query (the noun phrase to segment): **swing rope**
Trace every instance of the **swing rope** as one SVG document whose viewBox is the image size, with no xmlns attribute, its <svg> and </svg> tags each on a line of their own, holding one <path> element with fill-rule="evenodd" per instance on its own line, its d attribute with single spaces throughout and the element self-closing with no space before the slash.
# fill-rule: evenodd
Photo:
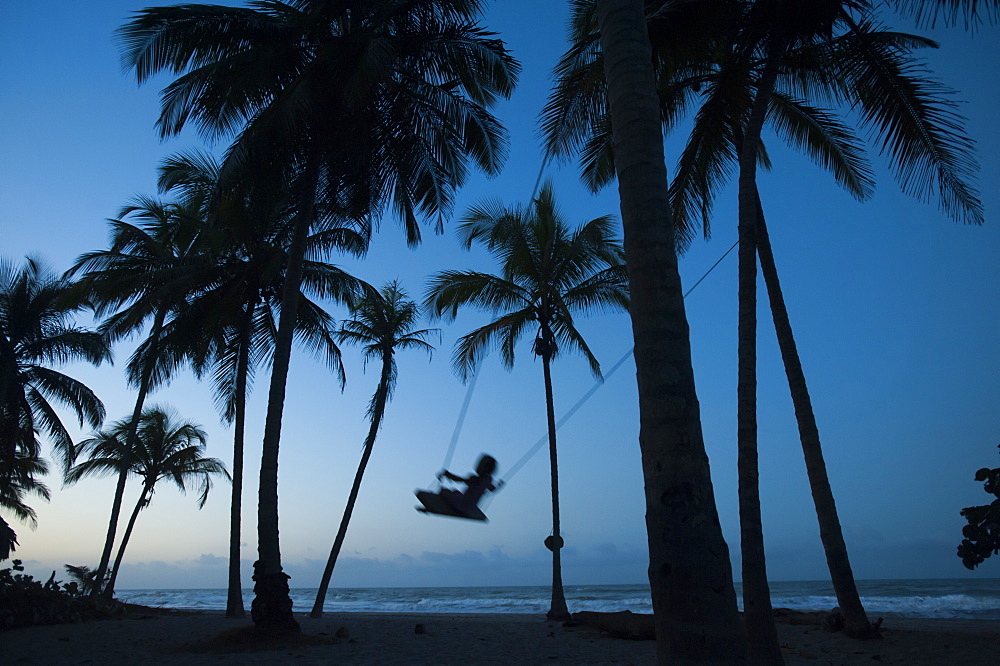
<svg viewBox="0 0 1000 666">
<path fill-rule="evenodd" d="M 474 373 L 471 377 L 465 398 L 459 414 L 458 418 L 444 462 L 442 466 L 442 470 L 447 470 L 451 463 L 464 423 L 469 408 L 476 383 L 478 377 L 478 373 Z"/>
<path fill-rule="evenodd" d="M 597 381 L 576 403 L 557 420 L 556 425 L 557 431 L 594 395 L 607 379 L 614 375 L 634 353 L 633 346 L 617 361 L 601 380 Z M 478 376 L 476 371 L 471 378 L 442 468 L 447 470 L 451 463 L 464 423 Z M 522 456 L 498 482 L 497 491 L 501 488 L 549 441 L 547 432 Z M 708 275 L 739 245 L 738 239 L 683 295 L 684 299 L 709 276 Z M 547 155 L 541 163 L 530 200 L 534 200 L 540 186 L 543 174 L 549 160 Z"/>
<path fill-rule="evenodd" d="M 451 463 L 464 423 L 478 376 L 478 370 L 472 376 L 467 391 L 452 437 L 449 447 L 447 451 L 442 469 L 447 470 Z M 533 201 L 537 195 L 544 172 L 549 162 L 550 158 L 547 154 L 543 159 L 533 187 L 533 190 L 529 201 Z"/>
<path fill-rule="evenodd" d="M 556 421 L 556 432 L 604 385 L 605 381 L 615 374 L 633 354 L 635 348 L 632 347 L 617 361 L 605 375 L 603 379 L 598 381 L 567 411 Z M 515 463 L 501 480 L 498 488 L 508 482 L 548 441 L 548 432 L 532 446 L 524 456 Z M 737 246 L 740 241 L 736 241 L 684 294 L 683 299 L 687 297 Z"/>
</svg>

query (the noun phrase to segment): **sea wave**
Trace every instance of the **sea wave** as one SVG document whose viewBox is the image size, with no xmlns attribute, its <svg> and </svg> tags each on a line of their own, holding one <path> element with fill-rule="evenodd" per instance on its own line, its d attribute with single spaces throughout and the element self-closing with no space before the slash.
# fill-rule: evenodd
<svg viewBox="0 0 1000 666">
<path fill-rule="evenodd" d="M 550 606 L 550 589 L 545 586 L 529 587 L 330 588 L 323 609 L 328 612 L 483 613 L 513 613 L 544 614 Z M 862 602 L 870 616 L 984 619 L 1000 619 L 1000 579 L 979 579 L 974 581 L 954 580 L 858 581 Z M 569 610 L 653 612 L 648 585 L 574 586 L 564 588 Z M 118 596 L 127 602 L 157 607 L 203 610 L 223 610 L 228 596 L 225 589 L 189 589 L 185 590 L 122 590 Z M 774 582 L 771 586 L 772 606 L 799 610 L 829 610 L 839 605 L 829 582 L 815 581 Z M 317 590 L 313 588 L 295 588 L 290 591 L 294 611 L 306 612 L 312 609 Z M 244 604 L 248 609 L 253 598 L 252 590 L 244 589 Z"/>
</svg>

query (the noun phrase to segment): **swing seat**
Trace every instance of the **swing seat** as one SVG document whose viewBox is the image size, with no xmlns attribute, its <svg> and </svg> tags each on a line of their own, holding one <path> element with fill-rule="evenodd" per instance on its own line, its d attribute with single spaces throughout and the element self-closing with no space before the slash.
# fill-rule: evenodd
<svg viewBox="0 0 1000 666">
<path fill-rule="evenodd" d="M 471 512 L 459 512 L 447 499 L 436 493 L 432 493 L 428 491 L 419 490 L 415 493 L 417 498 L 423 506 L 415 507 L 418 512 L 486 522 L 489 522 L 484 513 L 476 506 Z"/>
</svg>

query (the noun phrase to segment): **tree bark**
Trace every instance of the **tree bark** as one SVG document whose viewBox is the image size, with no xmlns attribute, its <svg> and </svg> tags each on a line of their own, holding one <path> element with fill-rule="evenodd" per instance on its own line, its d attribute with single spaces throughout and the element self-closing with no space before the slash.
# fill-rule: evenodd
<svg viewBox="0 0 1000 666">
<path fill-rule="evenodd" d="M 130 469 L 127 459 L 118 476 L 109 525 L 101 558 L 94 579 L 95 583 L 91 594 L 95 596 L 101 594 L 107 598 L 112 598 L 114 587 L 110 580 L 107 585 L 103 584 L 108 568 L 116 534 L 128 474 Z M 143 369 L 137 397 L 126 438 L 126 456 L 130 456 L 137 443 L 137 430 L 145 400 L 148 394 L 152 371 L 152 367 Z M 166 308 L 160 308 L 155 315 L 150 335 L 158 342 L 166 315 Z"/>
<path fill-rule="evenodd" d="M 552 583 L 550 608 L 547 614 L 547 619 L 555 621 L 565 621 L 571 619 L 565 598 L 561 574 L 561 550 L 564 544 L 560 531 L 559 490 L 558 481 L 558 466 L 556 440 L 556 427 L 550 365 L 551 347 L 548 347 L 542 354 L 549 447 L 552 509 L 553 523 L 551 539 L 546 541 L 547 546 L 551 543 L 552 559 Z M 547 326 L 542 326 L 542 333 L 547 345 L 552 345 L 552 335 Z"/>
<path fill-rule="evenodd" d="M 392 359 L 389 355 L 383 362 L 382 372 L 377 392 L 378 397 L 367 437 L 365 441 L 363 453 L 349 496 L 346 507 L 325 568 L 310 617 L 315 618 L 322 618 L 325 598 L 336 563 L 343 545 L 359 492 L 365 470 L 369 461 L 384 412 L 389 391 Z"/>
<path fill-rule="evenodd" d="M 254 564 L 255 597 L 251 606 L 251 616 L 258 629 L 271 632 L 300 631 L 301 627 L 294 618 L 288 585 L 289 576 L 283 572 L 280 557 L 278 501 L 278 459 L 283 409 L 300 292 L 306 242 L 314 213 L 319 164 L 315 157 L 306 167 L 303 177 L 302 204 L 296 213 L 281 298 L 281 309 L 275 343 L 262 450 L 258 497 L 258 561 Z"/>
<path fill-rule="evenodd" d="M 241 572 L 241 530 L 245 432 L 246 402 L 250 336 L 257 295 L 253 294 L 252 298 L 247 300 L 244 319 L 241 323 L 239 356 L 237 368 L 235 404 L 234 409 L 234 446 L 230 525 L 227 605 L 226 618 L 244 619 L 246 614 L 243 602 Z"/>
<path fill-rule="evenodd" d="M 757 213 L 756 166 L 761 133 L 768 105 L 778 73 L 777 60 L 772 56 L 765 63 L 740 145 L 738 195 L 739 201 L 738 322 L 737 440 L 738 456 L 738 487 L 741 539 L 744 612 L 750 660 L 754 663 L 783 664 L 783 659 L 778 642 L 767 577 L 759 488 L 756 358 L 757 354 L 757 270 L 756 227 Z"/>
<path fill-rule="evenodd" d="M 150 490 L 145 484 L 142 491 L 128 522 L 127 527 L 118 550 L 107 586 L 109 591 L 108 596 L 112 594 L 119 570 L 127 544 L 133 531 L 139 513 L 143 507 L 150 492 Z"/>
<path fill-rule="evenodd" d="M 758 252 L 761 264 L 761 271 L 765 282 L 777 338 L 793 403 L 809 480 L 828 566 L 838 602 L 845 619 L 845 633 L 855 638 L 869 638 L 879 635 L 868 620 L 856 586 L 824 459 L 816 420 L 779 280 L 763 212 L 759 208 L 757 219 Z"/>
<path fill-rule="evenodd" d="M 654 74 L 641 0 L 597 0 L 615 153 L 630 290 L 640 413 L 640 439 L 647 511 L 646 520 L 650 559 L 649 574 L 657 637 L 658 663 L 706 662 L 733 663 L 745 658 L 746 643 L 737 609 L 728 549 L 722 536 L 702 433 L 691 358 L 690 339 L 676 257 Z"/>
</svg>

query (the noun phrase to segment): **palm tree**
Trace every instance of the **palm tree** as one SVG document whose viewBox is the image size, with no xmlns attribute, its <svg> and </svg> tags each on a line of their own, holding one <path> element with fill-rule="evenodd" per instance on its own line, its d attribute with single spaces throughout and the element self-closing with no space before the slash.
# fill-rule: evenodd
<svg viewBox="0 0 1000 666">
<path fill-rule="evenodd" d="M 594 376 L 601 377 L 599 364 L 574 324 L 573 313 L 607 309 L 628 309 L 628 291 L 621 247 L 613 237 L 612 218 L 605 216 L 590 221 L 573 230 L 559 216 L 551 183 L 546 183 L 529 206 L 506 207 L 496 201 L 473 207 L 458 227 L 459 236 L 466 249 L 478 241 L 501 263 L 501 275 L 449 270 L 432 276 L 425 304 L 434 316 L 454 319 L 460 307 L 471 306 L 499 315 L 496 320 L 462 337 L 456 345 L 454 363 L 463 380 L 468 378 L 490 346 L 498 346 L 504 366 L 513 367 L 515 344 L 524 332 L 536 326 L 533 352 L 542 358 L 549 442 L 553 522 L 551 539 L 546 541 L 553 553 L 553 581 L 549 619 L 569 619 L 561 578 L 561 547 L 555 419 L 550 366 L 562 346 L 579 351 L 587 358 Z"/>
<path fill-rule="evenodd" d="M 27 495 L 34 495 L 48 502 L 51 496 L 49 488 L 37 478 L 48 473 L 48 467 L 45 461 L 36 455 L 31 455 L 18 451 L 15 455 L 12 464 L 8 465 L 6 478 L 0 484 L 0 510 L 11 514 L 21 522 L 27 522 L 33 530 L 37 525 L 37 514 L 25 501 Z M 16 533 L 0 515 L 0 561 L 7 560 L 18 544 Z"/>
<path fill-rule="evenodd" d="M 111 227 L 111 243 L 108 249 L 86 253 L 78 258 L 66 275 L 83 274 L 77 287 L 93 307 L 97 316 L 109 315 L 98 329 L 111 340 L 118 340 L 141 330 L 148 319 L 152 318 L 149 334 L 132 355 L 127 368 L 128 382 L 137 389 L 129 440 L 133 440 L 148 392 L 168 381 L 178 363 L 163 363 L 168 358 L 161 353 L 163 331 L 169 314 L 193 291 L 200 286 L 201 272 L 192 269 L 205 266 L 204 255 L 205 240 L 198 222 L 197 207 L 159 201 L 149 197 L 138 197 L 121 211 L 118 219 L 109 220 Z M 116 534 L 126 478 L 124 469 L 119 475 L 110 521 L 96 577 L 99 582 L 105 579 Z M 134 441 L 126 450 L 134 449 Z"/>
<path fill-rule="evenodd" d="M 86 305 L 76 298 L 70 281 L 52 274 L 38 259 L 27 258 L 21 268 L 0 259 L 0 508 L 10 511 L 17 517 L 34 523 L 34 513 L 23 501 L 25 494 L 35 494 L 47 499 L 48 491 L 36 479 L 48 470 L 40 455 L 39 432 L 46 434 L 62 464 L 68 468 L 75 454 L 72 440 L 53 403 L 69 407 L 82 425 L 98 426 L 104 419 L 104 405 L 87 386 L 50 366 L 73 361 L 86 361 L 96 366 L 111 359 L 111 350 L 100 334 L 77 327 L 71 318 Z M 0 552 L 8 552 L 16 544 L 14 531 L 7 525 L 0 536 Z"/>
<path fill-rule="evenodd" d="M 212 258 L 204 289 L 190 298 L 167 326 L 162 346 L 165 354 L 189 360 L 198 377 L 211 373 L 217 404 L 225 421 L 234 424 L 233 482 L 231 507 L 227 617 L 244 618 L 240 561 L 244 443 L 246 402 L 256 366 L 270 363 L 280 305 L 278 298 L 286 266 L 290 227 L 287 194 L 273 188 L 253 188 L 239 183 L 225 192 L 219 193 L 219 165 L 213 157 L 200 153 L 187 153 L 168 158 L 160 170 L 160 191 L 176 194 L 200 211 L 205 229 L 213 232 Z M 318 260 L 335 249 L 361 256 L 366 252 L 371 232 L 367 225 L 347 221 L 310 234 L 307 244 L 296 334 L 299 341 L 318 353 L 338 375 L 343 388 L 344 372 L 333 331 L 334 321 L 305 293 L 350 303 L 362 292 L 365 284 L 336 267 Z"/>
<path fill-rule="evenodd" d="M 433 347 L 426 341 L 437 329 L 412 330 L 419 317 L 419 310 L 396 280 L 384 286 L 380 292 L 370 291 L 352 310 L 353 318 L 343 322 L 339 336 L 342 341 L 362 345 L 365 362 L 372 360 L 381 362 L 380 380 L 366 411 L 370 419 L 370 427 L 364 443 L 362 457 L 357 470 L 344 513 L 327 562 L 310 617 L 322 618 L 324 601 L 336 563 L 344 541 L 363 478 L 387 404 L 393 394 L 397 377 L 395 354 L 397 350 L 418 349 L 425 350 L 430 357 Z"/>
<path fill-rule="evenodd" d="M 306 240 L 310 227 L 318 220 L 375 214 L 390 198 L 403 219 L 410 244 L 420 242 L 417 214 L 440 215 L 448 212 L 455 189 L 465 180 L 469 158 L 488 173 L 496 173 L 503 158 L 504 134 L 497 120 L 484 109 L 513 90 L 518 68 L 501 42 L 478 25 L 479 0 L 364 0 L 347 4 L 333 0 L 288 0 L 251 3 L 247 8 L 189 5 L 145 9 L 120 29 L 124 61 L 142 83 L 164 69 L 180 76 L 165 89 L 158 127 L 162 137 L 176 134 L 193 118 L 209 138 L 238 134 L 222 169 L 225 180 L 254 174 L 264 180 L 283 180 L 281 174 L 294 174 L 294 216 L 275 347 L 262 454 L 258 510 L 258 558 L 253 616 L 259 628 L 299 630 L 292 615 L 286 575 L 282 572 L 278 533 L 277 466 L 281 421 Z"/>
<path fill-rule="evenodd" d="M 596 5 L 607 92 L 608 117 L 615 142 L 614 164 L 618 179 L 634 341 L 640 406 L 640 443 L 646 495 L 646 518 L 650 560 L 649 573 L 656 628 L 658 663 L 665 664 L 678 660 L 734 662 L 745 658 L 746 645 L 737 609 L 728 550 L 721 532 L 703 439 L 691 360 L 690 338 L 677 263 L 675 230 L 672 222 L 663 149 L 660 108 L 642 0 L 598 0 Z"/>
<path fill-rule="evenodd" d="M 67 483 L 74 483 L 87 476 L 103 476 L 119 473 L 123 469 L 142 480 L 142 489 L 124 532 L 104 594 L 112 595 L 123 556 L 140 511 L 149 505 L 157 483 L 164 479 L 170 479 L 183 494 L 190 483 L 196 482 L 199 489 L 198 508 L 203 508 L 212 485 L 212 477 L 218 475 L 230 478 L 224 464 L 217 459 L 203 456 L 207 435 L 199 426 L 178 419 L 175 413 L 163 407 L 154 406 L 144 409 L 140 417 L 134 447 L 130 448 L 127 443 L 132 429 L 132 418 L 126 418 L 116 422 L 109 431 L 100 431 L 80 444 L 81 452 L 89 458 L 69 469 L 66 478 Z"/>
<path fill-rule="evenodd" d="M 712 198 L 743 149 L 744 161 L 752 151 L 766 161 L 763 149 L 747 150 L 743 138 L 753 101 L 750 91 L 771 86 L 768 112 L 778 134 L 794 145 L 804 148 L 858 198 L 867 198 L 873 184 L 854 134 L 827 112 L 807 105 L 795 92 L 815 95 L 818 88 L 836 88 L 830 95 L 834 100 L 859 100 L 865 122 L 893 140 L 885 141 L 906 191 L 923 196 L 922 183 L 936 180 L 944 206 L 952 215 L 974 222 L 981 219 L 980 205 L 968 185 L 968 143 L 949 107 L 946 91 L 923 79 L 909 54 L 913 49 L 934 44 L 917 36 L 886 32 L 869 20 L 846 21 L 852 29 L 831 41 L 805 43 L 783 58 L 780 80 L 772 67 L 766 82 L 762 75 L 767 59 L 748 60 L 741 51 L 753 53 L 754 38 L 761 44 L 761 30 L 713 15 L 712 38 L 727 48 L 703 49 L 695 54 L 714 57 L 691 66 L 690 51 L 677 48 L 684 40 L 668 39 L 670 28 L 692 32 L 687 22 L 677 21 L 672 14 L 650 13 L 650 34 L 657 38 L 658 85 L 663 121 L 667 127 L 688 105 L 693 92 L 701 92 L 704 99 L 688 144 L 680 159 L 672 194 L 674 219 L 684 241 L 690 239 L 694 216 L 700 212 L 707 235 Z M 743 342 L 741 394 L 741 479 L 756 478 L 752 390 L 753 308 L 748 305 L 754 256 L 746 250 L 756 243 L 796 410 L 825 549 L 842 606 L 851 618 L 849 632 L 864 635 L 871 633 L 856 591 L 822 457 L 815 421 L 783 302 L 754 185 L 752 192 L 758 218 L 755 230 L 743 224 Z M 561 83 L 548 108 L 547 124 L 552 152 L 565 151 L 585 124 L 561 122 L 560 109 L 588 109 L 579 100 L 571 107 L 566 100 L 587 95 L 580 82 L 590 82 L 596 77 L 584 75 L 601 61 L 592 46 L 596 38 L 587 13 L 591 3 L 582 1 L 576 11 L 576 43 L 560 65 Z M 744 564 L 757 570 L 743 573 L 748 627 L 758 619 L 773 626 L 764 576 L 756 483 L 741 483 L 741 523 L 749 528 L 744 534 Z M 585 180 L 595 188 L 614 178 L 603 121 L 591 119 L 584 168 Z M 757 23 L 774 28 L 773 2 L 753 5 L 765 18 Z M 786 38 L 776 34 L 768 45 Z M 820 21 L 820 34 L 826 30 L 825 20 Z M 744 31 L 737 39 L 734 27 Z M 559 137 L 568 127 L 571 135 Z"/>
</svg>

